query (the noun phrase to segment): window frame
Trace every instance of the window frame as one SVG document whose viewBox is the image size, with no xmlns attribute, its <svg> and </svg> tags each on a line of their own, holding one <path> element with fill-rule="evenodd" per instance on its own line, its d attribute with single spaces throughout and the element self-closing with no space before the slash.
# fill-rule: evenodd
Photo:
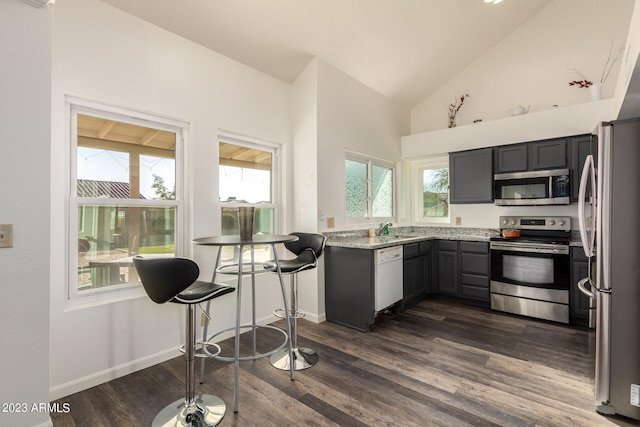
<svg viewBox="0 0 640 427">
<path fill-rule="evenodd" d="M 216 190 L 218 194 L 219 213 L 221 214 L 223 208 L 227 207 L 231 208 L 243 206 L 252 206 L 258 208 L 272 208 L 274 217 L 274 234 L 278 234 L 281 228 L 282 221 L 281 214 L 282 210 L 281 205 L 281 188 L 280 165 L 283 147 L 279 144 L 233 134 L 226 132 L 219 132 L 217 140 L 217 155 L 218 169 L 220 168 L 220 160 L 219 145 L 221 142 L 263 151 L 271 152 L 272 156 L 271 175 L 271 202 L 246 203 L 231 201 L 224 201 L 220 200 L 220 188 L 221 182 L 218 182 L 218 187 Z M 222 233 L 222 222 L 220 222 L 220 233 Z M 220 175 L 218 170 L 218 180 Z"/>
<path fill-rule="evenodd" d="M 67 252 L 66 250 L 67 282 L 65 300 L 68 308 L 79 308 L 98 305 L 146 296 L 139 281 L 107 286 L 79 291 L 78 286 L 78 215 L 79 208 L 84 205 L 123 207 L 175 207 L 175 256 L 183 256 L 188 249 L 187 240 L 187 198 L 189 182 L 185 166 L 188 155 L 187 147 L 190 127 L 190 123 L 166 117 L 113 106 L 93 101 L 67 96 L 65 100 L 66 120 L 68 131 L 69 168 L 66 178 L 67 186 L 66 203 L 67 207 L 66 220 Z M 175 165 L 175 200 L 130 199 L 83 197 L 77 197 L 77 186 L 78 114 L 86 115 L 168 131 L 176 134 Z"/>
<path fill-rule="evenodd" d="M 411 185 L 412 191 L 412 203 L 413 207 L 412 212 L 414 223 L 423 225 L 426 224 L 447 224 L 451 223 L 450 184 L 449 180 L 448 196 L 449 204 L 448 216 L 439 218 L 433 217 L 427 218 L 423 217 L 423 175 L 425 170 L 445 168 L 450 172 L 449 159 L 447 155 L 442 156 L 436 156 L 424 159 L 416 160 L 411 163 L 412 174 L 412 181 Z"/>
<path fill-rule="evenodd" d="M 396 165 L 392 162 L 387 161 L 355 152 L 349 151 L 345 151 L 344 163 L 348 160 L 364 163 L 367 165 L 367 213 L 365 217 L 354 217 L 348 216 L 346 210 L 346 203 L 343 210 L 345 222 L 350 224 L 366 222 L 374 222 L 387 220 L 391 221 L 395 220 L 397 209 L 397 174 Z M 392 173 L 392 181 L 391 185 L 392 195 L 392 212 L 391 216 L 379 217 L 373 217 L 373 210 L 372 177 L 372 169 L 373 165 L 390 169 Z M 343 199 L 346 199 L 346 174 L 344 185 L 345 191 Z"/>
</svg>

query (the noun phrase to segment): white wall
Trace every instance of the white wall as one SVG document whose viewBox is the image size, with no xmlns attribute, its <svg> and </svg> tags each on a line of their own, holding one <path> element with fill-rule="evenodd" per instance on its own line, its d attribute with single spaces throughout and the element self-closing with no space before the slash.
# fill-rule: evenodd
<svg viewBox="0 0 640 427">
<path fill-rule="evenodd" d="M 0 304 L 2 350 L 0 354 L 0 403 L 26 403 L 28 408 L 17 407 L 26 412 L 0 411 L 0 426 L 19 426 L 51 425 L 48 412 L 32 411 L 32 404 L 49 403 L 49 241 L 50 227 L 48 206 L 50 198 L 49 177 L 50 170 L 51 60 L 52 9 L 38 9 L 15 0 L 1 0 L 0 5 L 0 143 L 2 150 L 0 157 L 0 224 L 14 224 L 14 247 L 0 249 L 0 286 L 2 293 Z"/>
<path fill-rule="evenodd" d="M 618 61 L 603 87 L 604 100 L 592 102 L 588 90 L 568 86 L 568 81 L 581 79 L 565 69 L 576 66 L 589 80 L 598 81 L 608 54 L 611 39 L 617 47 L 625 44 L 634 1 L 604 2 L 593 0 L 556 0 L 411 111 L 411 135 L 402 138 L 403 173 L 409 180 L 412 161 L 431 156 L 446 155 L 447 152 L 592 132 L 598 121 L 615 119 L 620 90 L 615 90 L 622 59 Z M 444 226 L 453 226 L 454 217 L 462 217 L 462 227 L 496 228 L 499 215 L 540 215 L 540 207 L 497 207 L 492 204 L 475 204 L 471 205 L 451 205 L 451 223 Z M 468 89 L 470 96 L 458 113 L 456 129 L 447 129 L 447 104 Z M 547 207 L 543 214 L 564 215 L 577 218 L 576 205 Z M 519 105 L 531 106 L 529 114 L 516 117 L 509 117 L 509 109 Z M 410 188 L 405 182 L 403 188 L 404 210 L 410 213 Z M 414 217 L 409 215 L 402 219 L 409 224 Z M 483 123 L 473 124 L 473 119 L 482 119 Z M 571 228 L 578 228 L 574 220 Z"/>
<path fill-rule="evenodd" d="M 447 105 L 466 90 L 471 94 L 457 115 L 457 126 L 468 125 L 476 119 L 487 121 L 509 116 L 509 110 L 518 105 L 531 106 L 530 112 L 538 112 L 551 109 L 554 104 L 563 107 L 588 102 L 590 98 L 589 90 L 568 86 L 569 81 L 580 79 L 576 74 L 566 70 L 567 66 L 578 68 L 583 75 L 593 81 L 599 81 L 613 38 L 615 46 L 623 45 L 627 36 L 634 0 L 603 1 L 599 0 L 556 0 L 505 39 L 418 105 L 411 111 L 411 134 L 447 128 Z M 618 61 L 603 87 L 603 98 L 612 98 L 621 61 Z"/>
<path fill-rule="evenodd" d="M 514 117 L 505 118 L 482 123 L 402 137 L 403 170 L 408 176 L 413 162 L 427 157 L 445 155 L 450 152 L 565 136 L 591 133 L 599 121 L 615 119 L 612 99 L 598 101 Z M 450 205 L 450 223 L 436 225 L 454 226 L 456 217 L 462 217 L 462 227 L 499 228 L 498 217 L 502 215 L 559 215 L 572 217 L 572 229 L 577 229 L 577 205 L 543 207 L 504 207 L 491 204 Z M 404 186 L 402 199 L 409 211 L 411 195 L 409 186 Z M 406 223 L 415 223 L 414 217 L 407 217 Z"/>
<path fill-rule="evenodd" d="M 183 307 L 169 304 L 160 306 L 151 303 L 146 297 L 72 310 L 65 303 L 67 282 L 65 257 L 67 237 L 65 219 L 69 145 L 64 106 L 64 95 L 70 94 L 110 104 L 184 120 L 191 123 L 188 167 L 192 198 L 186 247 L 191 251 L 191 238 L 219 233 L 220 221 L 218 200 L 217 133 L 222 130 L 286 145 L 290 141 L 289 102 L 289 87 L 283 83 L 95 0 L 64 0 L 55 5 L 52 113 L 53 117 L 52 188 L 51 237 L 54 242 L 51 259 L 51 398 L 57 398 L 175 356 L 184 334 Z M 234 325 L 235 294 L 215 300 L 213 331 Z M 259 319 L 271 319 L 271 310 L 281 305 L 279 290 L 270 278 L 267 285 L 259 287 Z M 214 256 L 212 248 L 197 247 L 192 254 L 202 268 L 202 277 L 210 277 Z M 29 198 L 38 192 L 29 190 Z M 247 319 L 249 306 L 244 304 Z"/>
<path fill-rule="evenodd" d="M 361 227 L 369 224 L 347 224 L 344 220 L 344 163 L 346 149 L 393 162 L 400 161 L 400 126 L 391 101 L 320 59 L 314 59 L 292 86 L 292 96 L 294 179 L 293 185 L 294 225 L 298 231 L 327 231 Z M 324 321 L 324 271 L 322 262 L 317 270 L 300 273 L 299 279 L 301 286 L 299 297 L 299 307 L 313 321 Z M 329 217 L 335 218 L 335 225 L 332 229 L 326 225 Z M 319 217 L 319 211 L 324 211 L 325 218 Z"/>
<path fill-rule="evenodd" d="M 293 201 L 291 208 L 293 212 L 293 231 L 318 232 L 317 212 L 318 178 L 318 163 L 317 159 L 318 145 L 318 74 L 317 59 L 314 59 L 305 69 L 292 85 L 291 98 L 293 151 L 292 156 L 293 161 L 292 170 L 296 179 L 289 183 L 292 187 Z"/>
<path fill-rule="evenodd" d="M 614 110 L 616 113 L 616 118 L 622 119 L 640 116 L 640 13 L 640 2 L 636 1 L 632 15 L 627 40 L 627 51 L 621 61 L 620 72 L 616 84 L 615 94 L 614 98 L 615 102 Z"/>
<path fill-rule="evenodd" d="M 390 100 L 350 77 L 326 62 L 319 61 L 318 120 L 318 151 L 319 177 L 318 208 L 325 212 L 326 217 L 335 217 L 335 230 L 339 230 L 369 227 L 373 223 L 347 223 L 344 216 L 345 204 L 344 168 L 345 153 L 348 150 L 392 162 L 400 162 L 400 127 L 396 118 L 393 105 Z M 330 231 L 326 221 L 320 221 L 319 230 Z"/>
</svg>

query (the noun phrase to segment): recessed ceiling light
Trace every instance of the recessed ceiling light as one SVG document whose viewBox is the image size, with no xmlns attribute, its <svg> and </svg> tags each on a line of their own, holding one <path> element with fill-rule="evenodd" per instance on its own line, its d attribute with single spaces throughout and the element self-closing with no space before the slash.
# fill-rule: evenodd
<svg viewBox="0 0 640 427">
<path fill-rule="evenodd" d="M 504 0 L 484 0 L 485 3 L 489 3 L 496 4 L 500 3 Z"/>
</svg>

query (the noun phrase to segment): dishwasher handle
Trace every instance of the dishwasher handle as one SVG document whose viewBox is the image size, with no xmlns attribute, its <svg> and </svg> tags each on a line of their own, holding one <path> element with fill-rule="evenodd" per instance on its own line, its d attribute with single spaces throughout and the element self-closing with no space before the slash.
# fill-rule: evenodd
<svg viewBox="0 0 640 427">
<path fill-rule="evenodd" d="M 403 259 L 403 247 L 402 245 L 396 246 L 375 250 L 375 264 L 381 264 L 394 261 Z"/>
</svg>

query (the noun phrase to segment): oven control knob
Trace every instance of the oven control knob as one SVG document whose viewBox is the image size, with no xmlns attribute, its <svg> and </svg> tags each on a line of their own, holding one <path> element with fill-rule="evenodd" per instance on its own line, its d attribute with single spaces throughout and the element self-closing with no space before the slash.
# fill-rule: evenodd
<svg viewBox="0 0 640 427">
<path fill-rule="evenodd" d="M 512 219 L 510 223 L 513 227 L 514 226 L 517 224 L 515 219 Z"/>
<path fill-rule="evenodd" d="M 558 223 L 560 226 L 564 226 L 565 225 L 565 221 L 563 220 L 559 220 Z"/>
<path fill-rule="evenodd" d="M 509 222 L 508 219 L 507 220 L 506 218 L 502 220 L 502 224 L 504 225 L 508 225 Z"/>
<path fill-rule="evenodd" d="M 551 219 L 550 221 L 549 219 L 549 225 L 553 226 L 554 224 L 555 226 L 555 220 Z"/>
</svg>

